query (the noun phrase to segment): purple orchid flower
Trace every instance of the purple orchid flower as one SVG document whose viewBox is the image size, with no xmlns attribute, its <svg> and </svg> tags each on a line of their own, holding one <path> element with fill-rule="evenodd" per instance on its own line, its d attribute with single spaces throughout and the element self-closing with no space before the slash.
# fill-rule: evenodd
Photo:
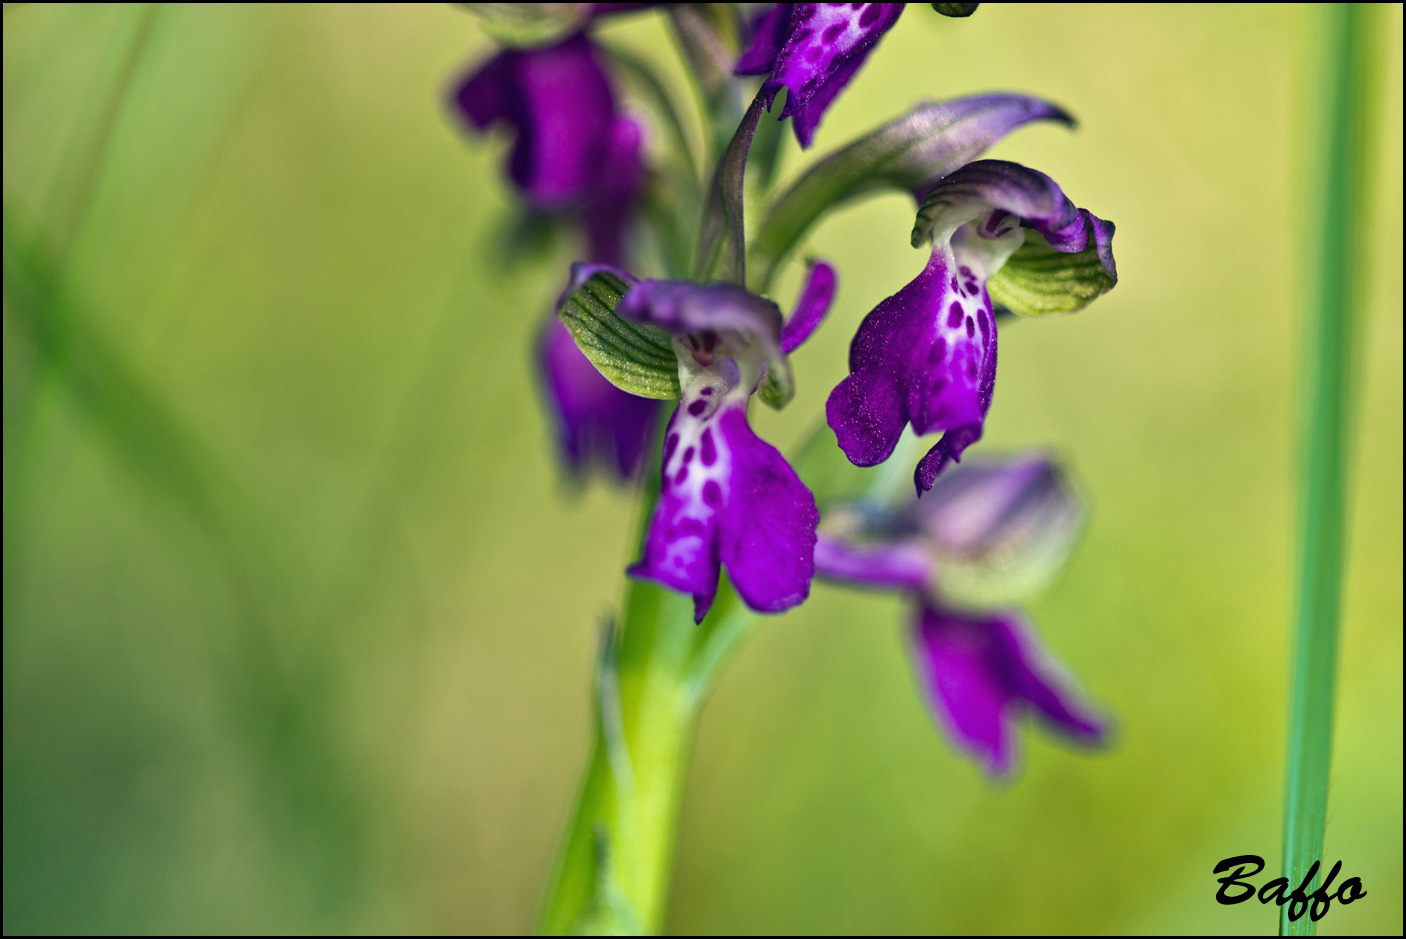
<svg viewBox="0 0 1406 939">
<path fill-rule="evenodd" d="M 523 199 L 536 210 L 576 218 L 585 237 L 588 259 L 617 266 L 626 263 L 626 235 L 644 178 L 641 126 L 619 111 L 599 50 L 583 32 L 537 49 L 504 49 L 461 81 L 453 98 L 458 111 L 476 131 L 504 124 L 516 134 L 506 169 Z M 623 480 L 636 478 L 644 458 L 658 405 L 617 388 L 597 372 L 553 314 L 544 326 L 536 348 L 545 401 L 556 425 L 559 456 L 570 474 L 578 480 L 594 467 Z M 584 18 L 640 5 L 600 5 L 603 10 L 585 10 Z"/>
<path fill-rule="evenodd" d="M 1030 712 L 1059 734 L 1088 745 L 1103 742 L 1107 723 L 1073 691 L 1060 666 L 1043 653 L 1032 629 L 1014 612 L 970 613 L 950 600 L 948 587 L 975 576 L 1003 580 L 1006 594 L 1014 583 L 1026 592 L 1035 580 L 1047 578 L 1064 560 L 1081 517 L 1078 504 L 1053 461 L 1041 457 L 965 466 L 941 478 L 927 499 L 910 501 L 896 510 L 874 511 L 842 507 L 827 512 L 815 549 L 816 574 L 841 583 L 904 592 L 913 599 L 912 648 L 921 684 L 946 735 L 998 777 L 1009 772 L 1014 760 L 1014 721 Z"/>
<path fill-rule="evenodd" d="M 805 600 L 814 571 L 813 557 L 818 514 L 814 498 L 779 451 L 755 435 L 747 420 L 747 403 L 760 384 L 790 384 L 786 354 L 806 339 L 824 316 L 834 295 L 834 272 L 827 264 L 815 263 L 791 322 L 784 325 L 776 305 L 735 285 L 646 280 L 634 284 L 615 310 L 621 318 L 662 327 L 671 333 L 679 365 L 681 400 L 669 423 L 663 451 L 660 493 L 640 560 L 628 572 L 693 596 L 698 623 L 707 613 L 715 597 L 721 566 L 725 566 L 739 595 L 752 610 L 779 613 Z M 579 265 L 575 278 L 588 277 L 591 268 Z"/>
<path fill-rule="evenodd" d="M 453 103 L 472 128 L 481 132 L 498 123 L 508 126 L 516 137 L 506 166 L 508 175 L 528 203 L 541 211 L 556 212 L 578 206 L 594 191 L 607 164 L 616 118 L 616 98 L 595 46 L 584 33 L 578 33 L 554 45 L 526 50 L 504 49 L 470 74 L 456 89 Z"/>
<path fill-rule="evenodd" d="M 878 305 L 862 322 L 850 349 L 850 375 L 834 389 L 827 402 L 827 419 L 847 457 L 858 466 L 871 466 L 887 460 L 907 423 L 918 433 L 946 432 L 919 462 L 914 477 L 919 494 L 930 489 L 938 474 L 981 436 L 994 391 L 997 355 L 997 333 L 987 282 L 1028 239 L 1042 238 L 1054 251 L 1077 254 L 1093 246 L 1106 273 L 1117 280 L 1111 244 L 1115 226 L 1074 205 L 1049 177 L 1012 162 L 985 160 L 969 164 L 937 183 L 926 195 L 914 232 L 915 245 L 930 237 L 933 249 L 928 265 L 910 284 Z"/>
<path fill-rule="evenodd" d="M 778 3 L 757 20 L 752 41 L 734 69 L 737 75 L 771 74 L 762 87 L 769 109 L 778 91 L 785 87 L 788 93 L 782 117 L 793 117 L 796 137 L 802 147 L 809 147 L 821 117 L 840 91 L 849 83 L 884 33 L 896 23 L 906 4 L 899 3 Z"/>
</svg>

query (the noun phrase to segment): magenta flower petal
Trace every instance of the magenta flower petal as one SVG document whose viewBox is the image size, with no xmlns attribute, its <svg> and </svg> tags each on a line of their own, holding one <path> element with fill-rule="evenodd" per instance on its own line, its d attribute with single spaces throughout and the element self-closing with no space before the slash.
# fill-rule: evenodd
<svg viewBox="0 0 1406 939">
<path fill-rule="evenodd" d="M 858 545 L 822 533 L 818 535 L 814 555 L 816 574 L 826 579 L 855 586 L 878 589 L 903 589 L 919 595 L 931 588 L 933 579 L 933 566 L 930 556 L 922 544 L 915 540 L 865 545 Z"/>
<path fill-rule="evenodd" d="M 720 556 L 740 596 L 749 607 L 760 612 L 782 612 L 807 598 L 813 573 L 818 513 L 814 497 L 777 449 L 756 436 L 748 424 L 743 409 L 727 410 L 717 422 L 732 461 L 729 490 L 724 493 L 726 509 L 720 532 Z"/>
<path fill-rule="evenodd" d="M 691 400 L 687 396 L 672 417 L 666 437 L 660 495 L 646 539 L 643 558 L 628 570 L 632 576 L 648 578 L 694 597 L 696 620 L 703 621 L 716 593 L 720 564 L 725 564 L 741 598 L 758 612 L 781 612 L 805 600 L 814 570 L 815 527 L 819 518 L 813 497 L 776 449 L 758 438 L 747 423 L 744 405 L 727 401 L 712 411 L 713 394 L 701 394 L 712 386 L 704 385 Z"/>
<path fill-rule="evenodd" d="M 789 354 L 802 345 L 820 324 L 828 313 L 835 295 L 837 278 L 834 269 L 826 261 L 812 261 L 808 271 L 806 281 L 791 317 L 784 324 L 781 335 L 781 352 Z"/>
<path fill-rule="evenodd" d="M 778 55 L 787 40 L 794 3 L 775 3 L 750 23 L 750 43 L 740 58 L 735 69 L 736 75 L 760 75 L 771 71 Z"/>
<path fill-rule="evenodd" d="M 555 423 L 559 456 L 570 474 L 579 480 L 594 468 L 624 481 L 638 477 L 648 447 L 658 404 L 652 400 L 632 395 L 616 387 L 599 373 L 577 346 L 566 326 L 554 316 L 545 324 L 537 347 L 545 401 Z"/>
<path fill-rule="evenodd" d="M 580 202 L 595 188 L 610 153 L 615 122 L 615 98 L 594 46 L 584 34 L 577 34 L 555 45 L 527 50 L 504 50 L 472 73 L 455 89 L 455 106 L 472 128 L 482 131 L 499 124 L 507 126 L 515 136 L 507 172 L 525 198 L 541 211 L 557 211 Z"/>
<path fill-rule="evenodd" d="M 644 179 L 643 142 L 639 125 L 629 118 L 618 117 L 612 126 L 607 154 L 595 186 L 589 197 L 583 220 L 591 259 L 600 263 L 619 266 L 626 262 L 626 235 Z"/>
<path fill-rule="evenodd" d="M 740 59 L 735 73 L 742 75 L 772 73 L 763 86 L 769 104 L 783 87 L 788 93 L 782 117 L 796 117 L 794 131 L 802 147 L 808 147 L 824 111 L 854 75 L 877 42 L 901 15 L 904 3 L 797 3 L 778 5 L 758 22 L 752 42 Z"/>
<path fill-rule="evenodd" d="M 920 611 L 913 629 L 914 652 L 921 678 L 940 724 L 955 743 L 982 763 L 994 776 L 1008 773 L 1014 759 L 1013 723 L 1024 713 L 1033 712 L 1052 729 L 1080 742 L 1097 743 L 1104 738 L 1105 724 L 1078 695 L 1062 687 L 1054 677 L 1056 669 L 1045 662 L 1030 631 L 1012 614 L 999 614 L 989 618 L 972 617 L 926 605 Z"/>
<path fill-rule="evenodd" d="M 918 277 L 897 294 L 881 302 L 863 321 L 850 347 L 850 375 L 835 388 L 827 402 L 827 418 L 841 448 L 855 465 L 868 466 L 883 462 L 893 452 L 905 424 L 911 423 L 918 433 L 961 430 L 957 438 L 977 438 L 994 389 L 997 338 L 990 300 L 969 267 L 959 265 L 950 250 L 934 250 L 928 265 Z"/>
</svg>

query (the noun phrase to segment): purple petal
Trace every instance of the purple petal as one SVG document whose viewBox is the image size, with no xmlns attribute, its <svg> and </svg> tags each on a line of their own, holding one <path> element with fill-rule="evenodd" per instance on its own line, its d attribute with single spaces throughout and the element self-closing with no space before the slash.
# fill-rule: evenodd
<svg viewBox="0 0 1406 939">
<path fill-rule="evenodd" d="M 684 402 L 675 410 L 666 432 L 660 492 L 645 541 L 643 558 L 627 570 L 630 576 L 650 579 L 694 597 L 696 621 L 701 623 L 716 594 L 719 571 L 718 526 L 725 493 L 730 489 L 731 459 L 719 446 L 719 434 L 708 426 L 711 422 L 689 415 Z"/>
<path fill-rule="evenodd" d="M 947 554 L 975 558 L 1011 547 L 1014 541 L 1053 527 L 1071 534 L 1082 516 L 1078 501 L 1055 461 L 1043 455 L 972 463 L 944 477 L 927 498 L 911 505 L 915 523 Z"/>
<path fill-rule="evenodd" d="M 918 496 L 932 489 L 937 478 L 949 465 L 959 462 L 963 452 L 982 437 L 984 426 L 981 422 L 947 430 L 938 442 L 933 445 L 915 467 L 914 481 Z"/>
<path fill-rule="evenodd" d="M 777 49 L 783 12 L 779 4 L 771 19 L 760 24 L 758 35 L 739 63 L 738 74 L 760 74 L 770 66 L 771 78 L 762 86 L 770 101 L 783 86 L 788 92 L 782 117 L 796 117 L 795 134 L 803 147 L 809 147 L 815 126 L 838 92 L 849 82 L 876 43 L 901 15 L 904 4 L 852 4 L 796 3 L 785 21 L 784 40 Z"/>
<path fill-rule="evenodd" d="M 695 394 L 686 393 L 670 422 L 665 441 L 660 494 L 645 542 L 643 558 L 628 571 L 633 576 L 647 578 L 694 596 L 696 621 L 702 622 L 715 596 L 720 563 L 725 564 L 740 596 L 749 607 L 760 612 L 778 612 L 800 603 L 807 596 L 814 569 L 815 528 L 819 516 L 812 496 L 777 450 L 759 439 L 747 424 L 744 401 L 718 404 L 709 386 Z"/>
<path fill-rule="evenodd" d="M 503 51 L 491 58 L 461 82 L 454 94 L 454 102 L 459 111 L 475 130 L 483 131 L 496 121 L 513 119 L 512 103 L 514 98 L 515 72 L 515 57 L 511 51 Z"/>
<path fill-rule="evenodd" d="M 921 593 L 929 589 L 932 578 L 932 564 L 928 554 L 921 544 L 902 541 L 872 546 L 855 545 L 841 539 L 818 534 L 814 556 L 816 574 L 829 580 L 865 587 L 880 588 L 899 588 Z"/>
<path fill-rule="evenodd" d="M 918 126 L 942 127 L 942 132 L 931 134 L 923 146 L 906 155 L 900 163 L 886 172 L 913 177 L 920 174 L 924 181 L 914 189 L 915 198 L 921 203 L 935 182 L 970 162 L 1012 131 L 1028 123 L 1039 120 L 1051 120 L 1070 126 L 1076 123 L 1070 114 L 1055 104 L 1023 94 L 997 93 L 971 96 L 923 106 L 904 119 Z"/>
<path fill-rule="evenodd" d="M 565 325 L 554 316 L 547 321 L 539 339 L 538 352 L 545 401 L 556 425 L 559 455 L 571 475 L 578 478 L 597 467 L 621 480 L 633 479 L 639 475 L 654 424 L 657 402 L 623 392 L 601 375 L 576 345 Z"/>
<path fill-rule="evenodd" d="M 925 270 L 901 291 L 880 303 L 863 321 L 850 347 L 850 375 L 836 387 L 827 403 L 827 418 L 846 457 L 859 466 L 874 465 L 888 458 L 907 422 L 920 434 L 941 430 L 949 431 L 948 459 L 960 454 L 960 449 L 979 437 L 994 385 L 997 340 L 994 320 L 982 273 L 958 264 L 950 248 L 938 246 Z"/>
<path fill-rule="evenodd" d="M 683 281 L 645 280 L 635 285 L 623 298 L 616 311 L 622 318 L 659 326 L 681 335 L 730 330 L 755 338 L 769 349 L 780 350 L 782 317 L 775 304 L 732 284 L 699 284 Z"/>
<path fill-rule="evenodd" d="M 608 154 L 586 211 L 584 220 L 591 259 L 601 263 L 619 266 L 625 263 L 625 234 L 643 181 L 642 136 L 639 126 L 630 118 L 616 118 L 612 130 Z"/>
<path fill-rule="evenodd" d="M 1016 163 L 996 160 L 981 160 L 966 165 L 938 182 L 926 196 L 919 218 L 919 226 L 926 226 L 928 235 L 934 243 L 949 241 L 957 230 L 975 219 L 983 219 L 981 236 L 993 238 L 992 226 L 1021 224 L 1039 231 L 1058 251 L 1081 251 L 1086 243 L 1083 220 L 1079 211 L 1049 176 Z"/>
<path fill-rule="evenodd" d="M 807 279 L 793 313 L 783 326 L 781 336 L 781 351 L 788 355 L 805 342 L 828 314 L 836 291 L 836 276 L 833 268 L 825 261 L 813 261 L 809 267 Z"/>
<path fill-rule="evenodd" d="M 1115 225 L 1075 206 L 1050 177 L 1027 167 L 1006 161 L 985 160 L 971 163 L 940 181 L 929 193 L 920 212 L 915 237 L 922 227 L 935 243 L 947 240 L 979 253 L 984 250 L 979 241 L 998 238 L 1018 224 L 1038 232 L 1053 249 L 1069 254 L 1086 250 L 1091 237 L 1102 266 L 1116 283 L 1117 273 L 1111 246 Z M 975 220 L 970 230 L 957 231 Z M 991 266 L 990 274 L 1000 265 Z"/>
<path fill-rule="evenodd" d="M 788 34 L 790 21 L 795 4 L 787 3 L 777 3 L 761 14 L 751 25 L 751 42 L 739 60 L 734 73 L 741 76 L 765 74 L 771 70 Z"/>
<path fill-rule="evenodd" d="M 813 496 L 777 449 L 757 437 L 747 422 L 744 409 L 727 409 L 716 423 L 732 459 L 732 481 L 720 533 L 720 556 L 737 591 L 750 608 L 761 612 L 780 612 L 801 603 L 808 595 L 813 574 L 818 512 Z"/>
<path fill-rule="evenodd" d="M 787 103 L 782 112 L 782 117 L 794 116 L 794 132 L 802 148 L 807 148 L 811 145 L 815 131 L 828 108 L 858 72 L 867 56 L 866 52 L 842 61 L 824 81 L 817 85 L 809 96 L 803 99 L 794 98 L 788 94 Z M 778 80 L 773 79 L 767 85 L 781 85 Z"/>
<path fill-rule="evenodd" d="M 509 174 L 527 200 L 542 211 L 557 211 L 583 198 L 594 188 L 609 153 L 614 123 L 615 99 L 594 47 L 583 33 L 555 45 L 531 50 L 504 50 L 470 76 L 456 89 L 455 104 L 475 129 L 482 130 L 495 123 L 506 123 L 517 136 L 508 163 Z"/>
<path fill-rule="evenodd" d="M 1001 775 L 1010 770 L 1014 751 L 1012 722 L 1024 711 L 1033 707 L 1055 729 L 1086 743 L 1100 742 L 1105 726 L 1080 699 L 1056 685 L 1051 675 L 1053 669 L 1041 662 L 1035 643 L 1018 619 L 1010 614 L 978 619 L 927 606 L 921 609 L 912 633 L 918 668 L 938 720 L 955 743 L 981 761 L 992 774 Z"/>
<path fill-rule="evenodd" d="M 1094 239 L 1098 256 L 1104 269 L 1116 283 L 1117 279 L 1116 265 L 1112 251 L 1112 240 L 1115 230 L 1114 223 L 1101 219 L 1085 209 L 1080 209 L 1081 214 L 1085 221 L 1089 231 Z"/>
</svg>

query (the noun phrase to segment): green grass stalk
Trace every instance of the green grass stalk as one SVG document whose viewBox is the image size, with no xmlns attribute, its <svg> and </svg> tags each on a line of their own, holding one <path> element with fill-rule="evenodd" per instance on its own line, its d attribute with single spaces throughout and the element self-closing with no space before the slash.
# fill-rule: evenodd
<svg viewBox="0 0 1406 939">
<path fill-rule="evenodd" d="M 1284 824 L 1284 870 L 1291 887 L 1299 885 L 1315 861 L 1322 859 L 1328 795 L 1339 625 L 1344 564 L 1351 353 L 1355 321 L 1364 291 L 1362 270 L 1368 129 L 1375 64 L 1370 48 L 1375 12 L 1370 4 L 1323 4 L 1320 9 L 1325 46 L 1320 87 L 1324 112 L 1319 127 L 1313 172 L 1320 184 L 1310 218 L 1309 262 L 1311 274 L 1306 307 L 1302 476 Z M 1307 915 L 1290 922 L 1288 904 L 1280 908 L 1280 935 L 1314 935 L 1317 926 Z"/>
</svg>

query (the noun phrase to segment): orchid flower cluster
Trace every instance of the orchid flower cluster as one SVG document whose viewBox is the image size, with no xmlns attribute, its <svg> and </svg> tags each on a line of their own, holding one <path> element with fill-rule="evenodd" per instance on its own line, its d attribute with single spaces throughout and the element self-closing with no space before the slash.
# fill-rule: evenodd
<svg viewBox="0 0 1406 939">
<path fill-rule="evenodd" d="M 723 589 L 753 613 L 781 613 L 807 600 L 813 579 L 902 593 L 911 599 L 914 658 L 921 683 L 945 733 L 996 776 L 1013 766 L 1012 723 L 1024 713 L 1078 741 L 1101 741 L 1106 722 L 1075 693 L 1011 604 L 1057 572 L 1079 528 L 1081 509 L 1059 465 L 1042 455 L 955 465 L 981 439 L 997 383 L 998 318 L 1074 312 L 1116 285 L 1111 223 L 1074 204 L 1051 178 L 1022 164 L 980 157 L 995 142 L 1031 121 L 1074 122 L 1062 108 L 1032 96 L 999 92 L 924 104 L 814 162 L 780 193 L 771 184 L 786 122 L 802 150 L 810 147 L 827 110 L 904 12 L 906 4 L 471 4 L 502 49 L 470 70 L 453 90 L 453 110 L 473 134 L 501 130 L 512 138 L 505 169 L 526 217 L 572 235 L 581 251 L 541 332 L 537 359 L 563 467 L 577 481 L 596 475 L 638 485 L 649 517 L 629 577 L 691 598 L 693 622 L 651 629 L 705 627 Z M 910 192 L 917 208 L 910 243 L 931 250 L 923 271 L 865 316 L 851 342 L 847 375 L 828 395 L 823 428 L 794 463 L 756 433 L 747 418 L 751 399 L 782 409 L 795 394 L 790 355 L 823 325 L 838 289 L 835 265 L 810 258 L 799 297 L 786 316 L 767 292 L 821 216 L 860 197 L 894 190 Z M 598 35 L 610 17 L 641 11 L 666 17 L 694 82 L 705 128 L 703 147 L 691 144 L 668 87 L 648 65 Z M 599 884 L 561 928 L 594 928 L 611 909 L 618 928 L 656 928 L 658 920 L 628 864 L 628 825 L 594 819 L 596 881 L 615 868 L 616 894 Z M 896 494 L 857 469 L 900 461 L 912 467 L 912 495 Z M 639 781 L 615 767 L 615 815 Z M 940 15 L 969 16 L 977 4 L 931 4 Z M 928 434 L 941 434 L 921 456 L 908 444 Z M 762 212 L 744 213 L 744 196 L 763 199 Z M 615 760 L 608 715 L 600 733 Z M 657 401 L 676 401 L 665 424 Z"/>
</svg>

